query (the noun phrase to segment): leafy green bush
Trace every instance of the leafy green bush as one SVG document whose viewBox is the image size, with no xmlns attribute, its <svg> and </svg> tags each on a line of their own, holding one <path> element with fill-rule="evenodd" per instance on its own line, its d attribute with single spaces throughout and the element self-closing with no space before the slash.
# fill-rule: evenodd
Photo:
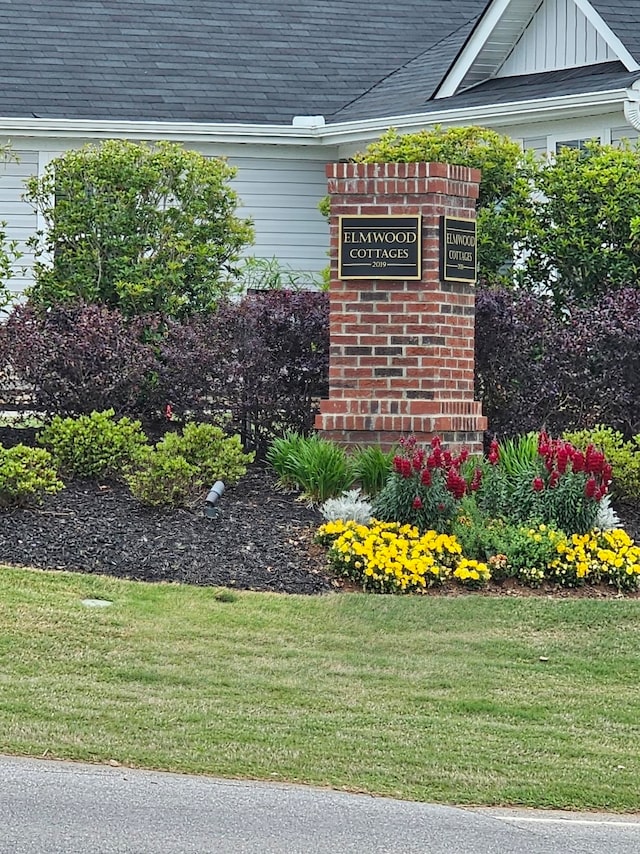
<svg viewBox="0 0 640 854">
<path fill-rule="evenodd" d="M 237 171 L 222 159 L 209 157 L 164 140 L 152 146 L 123 140 L 110 140 L 65 152 L 52 160 L 41 175 L 26 181 L 26 198 L 41 216 L 46 229 L 30 242 L 36 251 L 35 283 L 30 298 L 39 305 L 50 306 L 79 299 L 118 308 L 128 317 L 157 311 L 166 316 L 180 317 L 201 311 L 210 311 L 229 288 L 229 268 L 237 261 L 243 248 L 253 240 L 253 229 L 249 221 L 236 217 L 238 197 L 228 184 Z"/>
<path fill-rule="evenodd" d="M 354 480 L 353 466 L 344 448 L 315 434 L 305 437 L 291 433 L 282 438 L 274 440 L 267 453 L 267 460 L 275 470 L 284 486 L 296 484 L 306 496 L 315 501 L 321 502 L 339 495 L 350 487 Z"/>
<path fill-rule="evenodd" d="M 165 506 L 178 507 L 188 506 L 195 501 L 204 484 L 198 473 L 198 467 L 191 464 L 181 455 L 159 450 L 149 449 L 140 460 L 137 468 L 125 476 L 132 495 L 142 503 L 151 507 L 161 507 Z"/>
<path fill-rule="evenodd" d="M 5 508 L 25 505 L 34 502 L 40 502 L 45 494 L 55 494 L 65 486 L 58 478 L 51 455 L 44 449 L 27 447 L 21 443 L 10 448 L 5 448 L 0 445 L 0 506 Z"/>
<path fill-rule="evenodd" d="M 50 424 L 39 433 L 37 441 L 49 451 L 57 467 L 65 476 L 94 478 L 119 475 L 133 463 L 147 443 L 147 438 L 142 430 L 140 422 L 124 417 L 115 422 L 113 408 L 73 418 L 54 417 Z"/>
<path fill-rule="evenodd" d="M 157 452 L 172 457 L 182 456 L 188 463 L 196 468 L 199 478 L 207 485 L 212 485 L 216 480 L 221 480 L 228 484 L 234 484 L 246 473 L 247 465 L 254 461 L 255 453 L 244 453 L 239 435 L 227 436 L 221 427 L 212 424 L 191 422 L 186 424 L 180 433 L 168 432 L 156 446 Z"/>
<path fill-rule="evenodd" d="M 209 487 L 219 479 L 230 485 L 236 482 L 246 473 L 247 465 L 254 460 L 254 453 L 244 453 L 238 436 L 227 436 L 219 426 L 205 423 L 187 423 L 180 433 L 172 432 L 166 434 L 155 446 L 139 456 L 135 470 L 127 475 L 126 480 L 133 495 L 143 503 L 152 506 L 188 506 L 198 500 L 203 487 Z"/>
<path fill-rule="evenodd" d="M 589 445 L 593 445 L 602 451 L 612 467 L 612 481 L 611 488 L 615 496 L 621 499 L 630 499 L 637 500 L 640 496 L 640 435 L 636 435 L 629 441 L 625 441 L 622 433 L 601 424 L 590 430 L 583 430 L 563 433 L 563 438 L 582 450 L 586 450 Z"/>
<path fill-rule="evenodd" d="M 529 185 L 527 175 L 532 165 L 526 166 L 529 158 L 512 139 L 493 130 L 476 126 L 449 128 L 436 127 L 432 129 L 403 134 L 392 128 L 354 158 L 360 162 L 441 162 L 481 169 L 478 205 L 478 262 L 480 277 L 490 281 L 500 280 L 513 264 L 513 246 L 520 241 L 525 220 L 523 213 L 528 209 Z"/>
</svg>

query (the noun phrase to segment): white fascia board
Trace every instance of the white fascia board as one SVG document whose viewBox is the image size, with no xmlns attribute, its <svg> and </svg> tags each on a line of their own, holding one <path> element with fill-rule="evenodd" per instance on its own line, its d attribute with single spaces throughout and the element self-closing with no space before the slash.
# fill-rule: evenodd
<svg viewBox="0 0 640 854">
<path fill-rule="evenodd" d="M 371 141 L 390 127 L 405 132 L 412 132 L 439 124 L 446 126 L 478 124 L 487 127 L 524 124 L 599 114 L 615 107 L 622 109 L 628 95 L 627 88 L 600 92 L 497 104 L 490 104 L 473 107 L 440 110 L 428 113 L 387 117 L 382 119 L 327 125 L 320 137 L 324 145 Z"/>
<path fill-rule="evenodd" d="M 196 143 L 206 142 L 271 144 L 278 145 L 307 145 L 318 144 L 316 137 L 317 131 L 324 128 L 302 128 L 289 125 L 258 125 L 234 123 L 208 123 L 96 120 L 36 118 L 26 117 L 22 118 L 0 117 L 0 135 L 16 138 L 125 139 L 148 140 L 163 140 Z"/>
<path fill-rule="evenodd" d="M 372 119 L 334 123 L 304 129 L 287 125 L 260 125 L 179 123 L 159 122 L 20 118 L 0 117 L 0 135 L 15 141 L 19 139 L 76 139 L 80 141 L 118 138 L 155 141 L 159 139 L 197 144 L 214 143 L 229 143 L 288 146 L 333 146 L 345 143 L 366 142 L 376 138 L 390 127 L 407 132 L 418 130 L 440 124 L 448 126 L 478 124 L 485 126 L 511 125 L 596 114 L 612 107 L 622 108 L 629 96 L 629 90 L 625 88 L 599 92 L 513 102 L 447 109 L 407 115 L 393 115 Z"/>
<path fill-rule="evenodd" d="M 580 10 L 595 29 L 629 71 L 635 71 L 640 69 L 640 65 L 630 53 L 621 41 L 587 0 L 574 0 L 575 6 Z"/>
<path fill-rule="evenodd" d="M 510 0 L 493 0 L 473 31 L 455 62 L 445 76 L 434 96 L 437 99 L 448 97 L 454 94 L 474 62 L 502 16 L 510 4 Z"/>
</svg>

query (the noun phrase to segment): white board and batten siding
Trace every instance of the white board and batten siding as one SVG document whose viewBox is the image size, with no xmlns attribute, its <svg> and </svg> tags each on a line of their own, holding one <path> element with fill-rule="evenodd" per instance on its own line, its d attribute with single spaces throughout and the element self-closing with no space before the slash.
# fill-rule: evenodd
<svg viewBox="0 0 640 854">
<path fill-rule="evenodd" d="M 16 159 L 0 159 L 0 221 L 7 223 L 5 228 L 7 240 L 17 242 L 17 248 L 24 254 L 13 266 L 14 274 L 7 284 L 13 292 L 19 292 L 32 282 L 31 271 L 33 256 L 25 242 L 37 231 L 37 216 L 33 209 L 22 198 L 25 191 L 25 180 L 38 172 L 39 152 L 34 150 L 12 149 Z"/>
<path fill-rule="evenodd" d="M 616 60 L 617 56 L 591 23 L 572 0 L 544 0 L 537 10 L 504 63 L 496 73 L 497 78 L 575 67 Z"/>
</svg>

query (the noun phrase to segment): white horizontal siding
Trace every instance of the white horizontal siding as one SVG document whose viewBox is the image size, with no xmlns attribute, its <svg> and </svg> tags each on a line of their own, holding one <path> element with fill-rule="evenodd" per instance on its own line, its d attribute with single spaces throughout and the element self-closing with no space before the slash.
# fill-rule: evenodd
<svg viewBox="0 0 640 854">
<path fill-rule="evenodd" d="M 0 161 L 0 220 L 6 222 L 6 236 L 8 240 L 17 240 L 18 249 L 25 254 L 13 265 L 14 275 L 8 282 L 10 289 L 16 292 L 22 291 L 32 280 L 30 271 L 33 263 L 33 255 L 26 245 L 26 241 L 34 234 L 37 228 L 37 218 L 35 212 L 22 198 L 25 188 L 25 180 L 38 172 L 38 150 L 14 150 L 17 160 Z"/>
<path fill-rule="evenodd" d="M 511 52 L 495 76 L 504 77 L 589 65 L 617 59 L 616 55 L 572 0 L 544 0 L 529 23 Z"/>
<path fill-rule="evenodd" d="M 531 137 L 524 138 L 522 142 L 524 151 L 533 151 L 537 157 L 541 158 L 546 156 L 548 149 L 547 135 L 543 136 Z"/>
<path fill-rule="evenodd" d="M 639 140 L 639 134 L 637 130 L 627 125 L 626 126 L 611 128 L 611 145 L 620 146 L 622 140 L 626 140 L 630 145 L 637 145 Z"/>
<path fill-rule="evenodd" d="M 240 213 L 253 219 L 256 233 L 255 243 L 246 253 L 263 258 L 277 257 L 280 262 L 298 271 L 317 272 L 327 266 L 328 232 L 327 223 L 316 207 L 327 192 L 325 165 L 329 158 L 297 160 L 293 158 L 264 156 L 230 155 L 227 160 L 238 169 L 238 174 L 231 184 L 242 201 Z"/>
</svg>

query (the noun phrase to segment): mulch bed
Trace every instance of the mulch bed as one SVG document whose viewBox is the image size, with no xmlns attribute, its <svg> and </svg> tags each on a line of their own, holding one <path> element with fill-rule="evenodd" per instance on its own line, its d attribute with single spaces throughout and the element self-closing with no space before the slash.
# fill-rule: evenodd
<svg viewBox="0 0 640 854">
<path fill-rule="evenodd" d="M 0 561 L 7 564 L 107 574 L 123 578 L 314 595 L 334 589 L 334 583 L 324 571 L 324 551 L 313 543 L 313 533 L 322 520 L 318 512 L 302 504 L 294 494 L 278 492 L 272 473 L 255 465 L 237 486 L 228 488 L 221 499 L 215 519 L 203 515 L 204 503 L 193 510 L 149 510 L 140 505 L 121 484 L 74 481 L 56 496 L 48 496 L 39 508 L 8 510 L 0 514 Z"/>
<path fill-rule="evenodd" d="M 56 496 L 47 496 L 41 507 L 7 510 L 0 513 L 0 563 L 112 575 L 121 578 L 298 594 L 318 594 L 356 587 L 332 576 L 327 567 L 325 550 L 313 542 L 313 536 L 322 519 L 318 511 L 304 504 L 295 493 L 281 491 L 271 470 L 254 463 L 238 484 L 225 490 L 215 519 L 204 516 L 204 502 L 192 510 L 149 510 L 134 499 L 124 485 L 114 482 L 74 481 Z M 483 595 L 539 595 L 599 597 L 616 595 L 615 589 L 586 587 L 564 591 L 555 587 L 534 591 L 511 584 L 489 585 Z M 640 541 L 640 510 L 635 504 L 617 507 L 627 532 Z M 26 438 L 26 431 L 9 431 L 0 429 L 0 441 L 7 446 Z M 431 595 L 478 595 L 453 586 L 446 590 L 430 590 Z"/>
</svg>

